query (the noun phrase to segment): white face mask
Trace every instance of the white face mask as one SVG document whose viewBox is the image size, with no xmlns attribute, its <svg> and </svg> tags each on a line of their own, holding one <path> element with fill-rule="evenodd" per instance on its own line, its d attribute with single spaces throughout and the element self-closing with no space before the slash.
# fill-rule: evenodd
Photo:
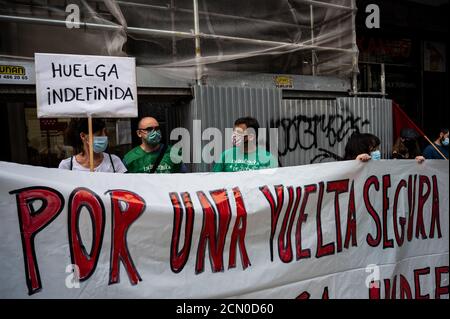
<svg viewBox="0 0 450 319">
<path fill-rule="evenodd" d="M 93 151 L 96 153 L 101 153 L 105 151 L 108 146 L 108 137 L 106 136 L 94 136 L 93 141 Z"/>
<path fill-rule="evenodd" d="M 240 133 L 234 132 L 233 131 L 232 138 L 232 142 L 233 146 L 240 147 L 244 142 L 244 135 Z"/>
<path fill-rule="evenodd" d="M 449 145 L 449 138 L 447 137 L 442 140 L 442 145 L 447 146 Z"/>
<path fill-rule="evenodd" d="M 381 154 L 380 150 L 376 150 L 372 152 L 371 151 L 370 155 L 373 161 L 374 160 L 380 160 L 381 158 Z"/>
</svg>

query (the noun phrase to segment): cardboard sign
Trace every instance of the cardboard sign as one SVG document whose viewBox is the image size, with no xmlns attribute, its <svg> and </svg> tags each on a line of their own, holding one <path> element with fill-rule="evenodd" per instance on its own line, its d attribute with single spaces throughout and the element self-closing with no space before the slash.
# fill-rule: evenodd
<svg viewBox="0 0 450 319">
<path fill-rule="evenodd" d="M 47 54 L 35 53 L 37 108 L 38 118 L 45 117 L 137 117 L 137 95 L 135 65 L 135 58 L 121 57 L 72 55 L 58 54 Z"/>
</svg>

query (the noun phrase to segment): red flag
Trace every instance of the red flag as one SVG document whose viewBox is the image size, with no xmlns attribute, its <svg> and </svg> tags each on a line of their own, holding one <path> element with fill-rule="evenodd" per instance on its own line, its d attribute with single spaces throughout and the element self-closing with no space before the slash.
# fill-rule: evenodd
<svg viewBox="0 0 450 319">
<path fill-rule="evenodd" d="M 425 139 L 429 144 L 433 146 L 436 150 L 443 158 L 447 160 L 447 159 L 430 139 L 426 135 L 409 117 L 401 108 L 398 104 L 393 101 L 392 103 L 393 121 L 393 130 L 394 144 L 399 137 L 402 129 L 405 128 L 409 128 L 413 129 Z"/>
<path fill-rule="evenodd" d="M 394 140 L 395 142 L 400 135 L 400 132 L 402 128 L 411 128 L 417 131 L 420 135 L 425 136 L 423 132 L 409 117 L 401 108 L 398 104 L 393 101 L 392 103 L 393 117 L 393 130 Z"/>
</svg>

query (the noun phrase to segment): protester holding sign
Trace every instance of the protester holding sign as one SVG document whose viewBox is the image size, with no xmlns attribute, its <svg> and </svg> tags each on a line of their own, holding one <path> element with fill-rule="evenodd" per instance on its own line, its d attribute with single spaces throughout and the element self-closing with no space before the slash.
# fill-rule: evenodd
<svg viewBox="0 0 450 319">
<path fill-rule="evenodd" d="M 63 169 L 85 171 L 90 171 L 89 152 L 90 144 L 89 146 L 88 119 L 71 119 L 67 133 L 67 139 L 77 154 L 61 161 L 58 168 Z M 94 172 L 104 172 L 123 173 L 127 171 L 119 157 L 105 152 L 108 146 L 108 137 L 106 133 L 105 122 L 99 119 L 92 119 L 93 132 Z"/>
<path fill-rule="evenodd" d="M 143 117 L 138 124 L 137 134 L 141 139 L 142 143 L 133 149 L 124 156 L 124 161 L 129 173 L 181 173 L 186 171 L 182 161 L 181 151 L 174 150 L 168 145 L 161 143 L 162 136 L 158 121 L 152 117 Z"/>
<path fill-rule="evenodd" d="M 137 116 L 137 94 L 135 58 L 103 56 L 35 53 L 36 92 L 37 98 L 37 118 L 53 118 L 57 117 L 88 118 L 80 121 L 70 130 L 72 143 L 78 154 L 61 162 L 59 167 L 64 169 L 85 170 L 101 172 L 125 172 L 126 168 L 117 156 L 104 153 L 108 143 L 104 123 L 97 120 L 94 126 L 92 122 L 94 118 L 124 118 Z"/>
<path fill-rule="evenodd" d="M 244 117 L 236 120 L 234 124 L 233 138 L 233 147 L 223 152 L 219 161 L 214 165 L 213 170 L 215 172 L 231 172 L 255 170 L 270 168 L 274 168 L 278 166 L 276 159 L 268 152 L 264 149 L 257 146 L 257 143 L 259 124 L 256 119 L 249 117 Z"/>
</svg>

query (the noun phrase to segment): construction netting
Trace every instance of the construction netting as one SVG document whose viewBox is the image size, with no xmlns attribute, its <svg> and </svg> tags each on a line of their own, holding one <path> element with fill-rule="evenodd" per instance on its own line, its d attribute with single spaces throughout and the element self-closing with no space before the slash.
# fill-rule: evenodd
<svg viewBox="0 0 450 319">
<path fill-rule="evenodd" d="M 141 0 L 127 1 L 101 0 L 71 1 L 49 0 L 0 0 L 0 57 L 32 58 L 35 52 L 136 56 L 137 65 L 147 67 L 173 78 L 198 79 L 231 71 L 237 72 L 314 75 L 329 75 L 348 76 L 357 71 L 358 50 L 356 45 L 355 22 L 356 9 L 355 0 L 207 0 Z M 74 6 L 79 9 L 80 24 L 72 24 L 77 13 Z M 72 25 L 80 28 L 67 28 Z"/>
</svg>

